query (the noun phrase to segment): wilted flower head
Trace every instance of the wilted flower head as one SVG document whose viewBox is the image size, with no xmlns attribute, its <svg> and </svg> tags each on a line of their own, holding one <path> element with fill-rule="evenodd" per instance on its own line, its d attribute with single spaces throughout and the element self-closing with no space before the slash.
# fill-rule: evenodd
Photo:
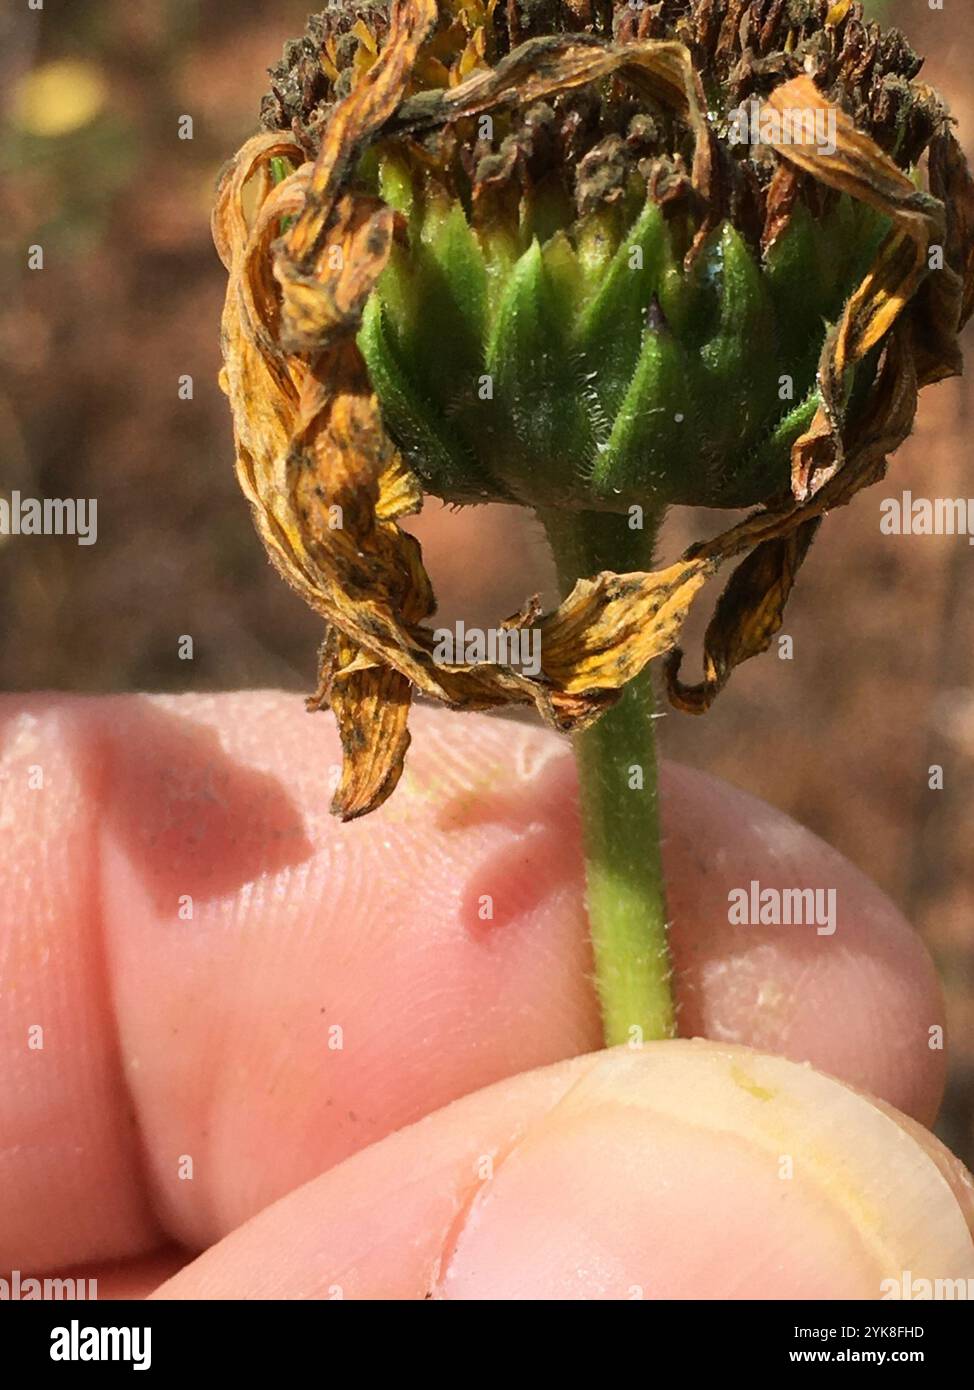
<svg viewBox="0 0 974 1390">
<path fill-rule="evenodd" d="M 670 651 L 669 693 L 683 709 L 706 709 L 736 664 L 767 647 L 821 515 L 883 475 L 887 457 L 911 431 L 918 387 L 959 371 L 956 335 L 971 310 L 974 190 L 944 106 L 916 77 L 921 63 L 898 33 L 883 34 L 848 0 L 673 0 L 626 6 L 586 0 L 405 0 L 392 6 L 332 2 L 286 50 L 261 113 L 265 131 L 244 145 L 222 181 L 213 232 L 230 277 L 224 324 L 224 383 L 233 403 L 240 477 L 271 558 L 329 625 L 313 707 L 331 705 L 347 757 L 334 809 L 347 818 L 378 806 L 400 776 L 412 688 L 463 709 L 531 702 L 560 729 L 583 728 L 652 657 Z M 658 512 L 669 503 L 762 509 L 661 572 L 581 577 L 562 606 L 542 619 L 533 603 L 508 623 L 540 625 L 542 673 L 434 662 L 427 620 L 436 607 L 417 544 L 396 523 L 419 506 L 424 490 L 451 501 L 505 500 L 537 508 Z M 723 562 L 743 555 L 706 635 L 703 684 L 681 686 L 675 644 L 690 601 Z M 255 180 L 257 211 L 245 216 L 244 186 Z M 926 154 L 928 192 L 921 191 L 915 166 Z"/>
</svg>

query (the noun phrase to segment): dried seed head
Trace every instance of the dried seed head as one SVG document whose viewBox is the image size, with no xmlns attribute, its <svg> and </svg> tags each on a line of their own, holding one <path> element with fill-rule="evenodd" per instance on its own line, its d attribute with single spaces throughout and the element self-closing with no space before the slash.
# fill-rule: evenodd
<svg viewBox="0 0 974 1390">
<path fill-rule="evenodd" d="M 469 4 L 442 3 L 431 35 L 420 51 L 407 91 L 412 93 L 457 83 L 480 61 L 494 65 L 527 40 L 570 34 L 608 39 L 620 45 L 672 39 L 686 45 L 716 120 L 747 100 L 766 98 L 777 85 L 805 73 L 904 169 L 915 164 L 944 120 L 945 110 L 932 90 L 916 81 L 923 63 L 900 33 L 863 20 L 862 4 L 841 0 L 663 0 L 627 4 L 558 0 L 501 4 L 476 0 Z M 260 109 L 263 126 L 296 134 L 310 155 L 318 152 L 321 131 L 333 106 L 371 64 L 389 32 L 389 5 L 336 0 L 309 19 L 305 36 L 287 43 L 282 61 L 271 70 L 272 86 Z M 692 147 L 693 133 L 678 117 L 646 123 L 645 100 L 618 83 L 605 90 L 584 89 L 556 94 L 552 99 L 545 157 L 540 157 L 530 108 L 506 111 L 511 136 L 521 145 L 536 182 L 543 168 L 559 170 L 573 187 L 577 163 L 609 136 L 624 138 L 631 152 L 633 121 L 643 126 L 639 139 L 642 158 L 661 158 Z M 774 167 L 773 159 L 738 150 L 736 163 L 754 163 L 748 175 L 765 184 Z"/>
<path fill-rule="evenodd" d="M 485 0 L 401 0 L 393 6 L 333 4 L 312 19 L 307 38 L 289 46 L 262 114 L 267 131 L 246 144 L 222 182 L 213 233 L 231 276 L 224 320 L 224 382 L 234 409 L 239 476 L 272 559 L 329 626 L 313 708 L 331 704 L 347 756 L 334 808 L 346 818 L 372 809 L 390 793 L 402 769 L 412 689 L 466 709 L 530 702 L 558 728 L 583 728 L 653 656 L 670 651 L 670 695 L 684 709 L 705 710 L 736 664 L 766 648 L 821 516 L 882 475 L 887 457 L 911 429 L 918 387 L 960 369 L 956 337 L 974 302 L 974 187 L 938 99 L 915 82 L 918 61 L 898 35 L 884 36 L 848 0 L 675 0 L 635 7 Z M 437 663 L 427 626 L 435 602 L 415 543 L 396 522 L 419 505 L 423 488 L 457 500 L 498 497 L 546 506 L 619 508 L 632 501 L 767 505 L 659 573 L 582 577 L 558 610 L 541 620 L 531 604 L 509 623 L 541 627 L 542 673 L 532 677 L 503 664 Z M 681 686 L 675 644 L 689 603 L 717 568 L 742 556 L 706 636 L 704 682 Z M 828 143 L 773 139 L 796 110 L 828 133 Z M 742 99 L 759 118 L 760 142 L 731 140 Z M 928 149 L 930 193 L 918 192 L 911 166 Z M 256 220 L 245 217 L 243 188 L 258 180 Z M 791 397 L 774 393 L 783 374 L 793 382 Z"/>
<path fill-rule="evenodd" d="M 402 108 L 355 173 L 360 192 L 384 197 L 404 219 L 388 267 L 368 308 L 361 343 L 390 433 L 427 490 L 453 502 L 488 499 L 621 510 L 640 503 L 749 506 L 788 489 L 791 450 L 815 415 L 823 320 L 836 323 L 890 226 L 882 210 L 845 195 L 755 139 L 729 140 L 734 119 L 803 74 L 903 169 L 911 168 L 947 118 L 935 95 L 914 81 L 921 63 L 900 35 L 863 23 L 860 5 L 815 0 L 666 0 L 653 4 L 442 4 L 407 80 Z M 288 45 L 263 112 L 265 125 L 290 129 L 309 155 L 316 155 L 334 103 L 373 63 L 390 27 L 387 5 L 334 4 L 311 18 L 305 38 Z M 617 65 L 588 80 L 547 87 L 541 100 L 520 99 L 517 70 L 503 99 L 474 111 L 436 101 L 486 64 L 508 67 L 518 44 L 523 73 L 604 51 L 609 35 L 621 57 L 649 44 L 680 43 L 692 61 L 675 80 Z M 675 331 L 665 343 L 647 336 L 649 304 L 662 304 Z"/>
</svg>

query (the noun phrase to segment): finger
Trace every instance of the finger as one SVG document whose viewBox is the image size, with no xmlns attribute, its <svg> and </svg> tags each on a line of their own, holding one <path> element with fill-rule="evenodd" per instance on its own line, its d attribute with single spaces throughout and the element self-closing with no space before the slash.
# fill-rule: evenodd
<svg viewBox="0 0 974 1390">
<path fill-rule="evenodd" d="M 596 1048 L 600 1037 L 586 934 L 573 768 L 564 741 L 526 725 L 417 711 L 410 768 L 395 798 L 374 817 L 343 827 L 327 815 L 327 778 L 339 755 L 329 721 L 302 718 L 290 695 L 43 701 L 27 712 L 5 701 L 3 915 L 6 1084 L 0 1126 L 3 1257 L 31 1268 L 136 1254 L 168 1239 L 199 1250 L 308 1177 L 437 1107 L 506 1075 Z M 823 1065 L 924 1117 L 939 1094 L 943 1056 L 928 1046 L 928 1028 L 940 1022 L 938 989 L 921 945 L 883 897 L 811 835 L 738 793 L 696 775 L 674 772 L 664 784 L 667 854 L 683 1027 L 776 1048 Z M 729 928 L 727 891 L 751 879 L 788 880 L 836 888 L 843 915 L 834 937 L 798 928 Z M 30 1044 L 42 1024 L 43 1049 Z"/>
<path fill-rule="evenodd" d="M 670 765 L 664 782 L 668 898 L 674 925 L 672 944 L 679 986 L 681 1034 L 740 1042 L 814 1064 L 931 1125 L 939 1107 L 945 1074 L 942 992 L 926 951 L 908 923 L 875 884 L 829 846 L 767 804 L 705 773 Z M 790 890 L 815 891 L 815 919 L 806 926 L 781 922 Z M 728 920 L 740 918 L 743 895 L 747 923 Z M 771 898 L 767 909 L 758 906 L 763 893 Z M 754 908 L 773 919 L 762 923 Z"/>
<path fill-rule="evenodd" d="M 73 1279 L 70 1296 L 90 1300 L 144 1300 L 163 1283 L 191 1262 L 193 1255 L 174 1246 L 163 1246 L 156 1250 L 129 1260 L 111 1261 L 80 1265 L 58 1270 L 54 1276 L 63 1280 Z"/>
<path fill-rule="evenodd" d="M 632 1299 L 637 1298 L 878 1298 L 889 1291 L 883 1280 L 974 1279 L 974 1248 L 962 1203 L 971 1203 L 959 1166 L 931 1158 L 932 1136 L 924 1142 L 863 1096 L 809 1068 L 749 1050 L 701 1042 L 652 1043 L 640 1051 L 613 1050 L 521 1076 L 471 1096 L 372 1147 L 281 1200 L 211 1249 L 157 1291 L 162 1298 Z"/>
</svg>

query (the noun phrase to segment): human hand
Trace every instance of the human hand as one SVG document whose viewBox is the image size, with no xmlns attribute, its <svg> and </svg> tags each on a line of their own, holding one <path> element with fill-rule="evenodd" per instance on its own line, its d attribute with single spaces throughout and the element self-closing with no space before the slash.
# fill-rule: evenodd
<svg viewBox="0 0 974 1390">
<path fill-rule="evenodd" d="M 168 1298 L 878 1297 L 882 1277 L 973 1275 L 970 1180 L 926 1130 L 942 1093 L 944 1053 L 929 1044 L 942 1019 L 939 988 L 923 947 L 890 903 L 848 863 L 779 813 L 711 777 L 670 766 L 664 775 L 665 850 L 682 1034 L 713 1038 L 603 1053 L 591 986 L 572 760 L 564 742 L 539 728 L 484 717 L 417 711 L 408 773 L 394 799 L 372 818 L 342 827 L 327 814 L 329 769 L 339 755 L 330 722 L 300 718 L 291 694 L 164 697 L 5 697 L 0 703 L 0 1033 L 5 1061 L 0 1114 L 0 1267 L 37 1275 L 70 1268 L 98 1278 L 101 1297 L 151 1291 Z M 750 883 L 836 888 L 839 928 L 729 925 L 728 891 Z"/>
</svg>

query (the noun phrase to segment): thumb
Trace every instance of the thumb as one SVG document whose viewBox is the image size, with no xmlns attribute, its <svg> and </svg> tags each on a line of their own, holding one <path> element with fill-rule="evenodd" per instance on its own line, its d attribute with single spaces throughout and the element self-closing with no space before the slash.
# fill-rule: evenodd
<svg viewBox="0 0 974 1390">
<path fill-rule="evenodd" d="M 267 1208 L 160 1287 L 157 1298 L 591 1299 L 606 1298 L 879 1298 L 909 1270 L 913 1279 L 974 1278 L 974 1253 L 969 1228 L 974 1202 L 965 1170 L 921 1127 L 811 1068 L 742 1048 L 701 1041 L 675 1041 L 593 1054 L 509 1079 L 472 1094 L 361 1152 Z"/>
</svg>

